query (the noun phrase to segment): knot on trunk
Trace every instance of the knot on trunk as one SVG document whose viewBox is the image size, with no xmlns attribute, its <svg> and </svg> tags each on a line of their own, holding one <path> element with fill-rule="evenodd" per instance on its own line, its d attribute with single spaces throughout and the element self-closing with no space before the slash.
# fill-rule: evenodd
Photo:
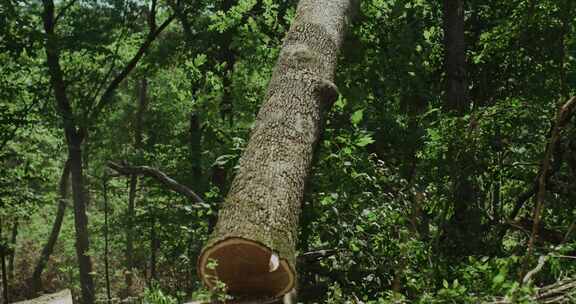
<svg viewBox="0 0 576 304">
<path fill-rule="evenodd" d="M 322 102 L 322 103 L 328 110 L 337 99 L 339 95 L 339 92 L 337 87 L 334 83 L 329 80 L 325 79 L 320 79 L 318 83 L 315 88 L 315 92 Z"/>
</svg>

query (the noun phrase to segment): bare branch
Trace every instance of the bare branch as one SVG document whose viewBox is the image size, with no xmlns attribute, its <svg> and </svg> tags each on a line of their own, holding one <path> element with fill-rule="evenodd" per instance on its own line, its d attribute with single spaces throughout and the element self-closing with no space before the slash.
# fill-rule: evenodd
<svg viewBox="0 0 576 304">
<path fill-rule="evenodd" d="M 156 21 L 157 1 L 156 0 L 152 0 L 151 6 L 148 18 L 148 21 L 150 32 L 152 32 L 156 31 L 157 26 Z"/>
<path fill-rule="evenodd" d="M 335 249 L 323 249 L 325 250 L 320 250 L 312 251 L 300 254 L 297 257 L 299 263 L 309 263 L 317 261 L 337 254 L 339 250 Z"/>
<path fill-rule="evenodd" d="M 116 77 L 112 80 L 91 112 L 88 121 L 88 125 L 94 122 L 102 111 L 104 107 L 111 103 L 113 95 L 120 84 L 130 73 L 136 66 L 154 41 L 165 28 L 175 19 L 175 15 L 171 15 L 154 31 L 150 31 L 144 42 L 139 49 Z"/>
<path fill-rule="evenodd" d="M 548 257 L 546 254 L 545 256 L 541 256 L 539 257 L 537 266 L 526 274 L 523 279 L 522 282 L 523 284 L 527 284 L 531 280 L 534 275 L 541 271 L 545 263 L 548 259 Z"/>
<path fill-rule="evenodd" d="M 59 19 L 65 15 L 66 11 L 74 5 L 77 1 L 78 0 L 72 0 L 67 4 L 65 5 L 57 15 L 54 20 L 55 25 L 57 22 L 58 24 Z"/>
<path fill-rule="evenodd" d="M 154 179 L 169 189 L 186 197 L 190 199 L 196 203 L 193 207 L 200 208 L 209 208 L 202 198 L 189 188 L 179 183 L 158 169 L 147 166 L 138 166 L 122 165 L 112 162 L 108 162 L 108 167 L 123 175 L 129 176 L 130 175 L 142 175 L 150 177 Z"/>
<path fill-rule="evenodd" d="M 117 42 L 116 41 L 116 46 L 113 55 L 114 56 L 106 73 L 102 78 L 95 86 L 95 88 L 90 95 L 91 95 L 90 100 L 94 103 L 95 103 L 97 98 L 98 92 L 100 92 L 111 75 L 114 70 L 117 61 L 116 58 L 118 55 L 121 44 L 120 42 L 125 39 L 127 35 L 127 31 L 124 30 Z"/>
<path fill-rule="evenodd" d="M 549 164 L 552 151 L 556 150 L 560 142 L 555 136 L 559 136 L 560 129 L 566 126 L 576 111 L 576 96 L 573 97 L 561 107 L 558 113 L 556 122 L 552 127 L 551 131 L 552 135 L 548 145 L 547 146 L 547 155 L 541 164 L 541 168 L 540 171 L 531 185 L 530 189 L 520 195 L 517 199 L 513 209 L 509 217 L 509 221 L 514 221 L 521 209 L 528 200 L 536 194 L 543 195 L 542 191 L 544 191 L 550 178 L 554 175 L 555 171 L 557 171 L 559 164 L 551 166 Z M 500 239 L 504 236 L 507 230 L 505 225 L 500 234 Z M 544 166 L 547 157 L 548 159 L 548 164 Z"/>
<path fill-rule="evenodd" d="M 536 194 L 536 208 L 534 209 L 532 233 L 528 243 L 527 256 L 525 257 L 530 258 L 533 248 L 534 243 L 538 235 L 540 218 L 544 208 L 544 204 L 547 182 L 547 178 L 552 162 L 552 157 L 559 144 L 561 135 L 561 131 L 569 121 L 573 115 L 576 109 L 576 96 L 569 100 L 560 108 L 556 117 L 556 121 L 546 149 L 544 157 L 542 161 L 541 172 L 538 181 L 538 186 Z"/>
</svg>

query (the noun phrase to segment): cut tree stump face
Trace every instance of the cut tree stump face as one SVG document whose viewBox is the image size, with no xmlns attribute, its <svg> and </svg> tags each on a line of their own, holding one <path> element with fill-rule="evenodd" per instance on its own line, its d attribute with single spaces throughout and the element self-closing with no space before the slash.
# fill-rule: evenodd
<svg viewBox="0 0 576 304">
<path fill-rule="evenodd" d="M 279 296 L 288 292 L 294 285 L 294 274 L 290 269 L 287 262 L 279 259 L 271 250 L 262 245 L 255 242 L 238 238 L 230 238 L 216 244 L 207 250 L 200 261 L 200 269 L 204 282 L 208 287 L 212 288 L 216 286 L 217 280 L 225 283 L 228 294 L 237 295 Z M 210 261 L 216 261 L 216 267 L 210 267 Z"/>
</svg>

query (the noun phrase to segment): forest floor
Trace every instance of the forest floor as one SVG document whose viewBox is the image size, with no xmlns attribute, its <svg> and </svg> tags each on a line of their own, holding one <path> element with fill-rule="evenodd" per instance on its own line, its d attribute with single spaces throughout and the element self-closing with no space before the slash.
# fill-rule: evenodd
<svg viewBox="0 0 576 304">
<path fill-rule="evenodd" d="M 18 302 L 12 304 L 73 304 L 71 291 L 68 288 L 59 292 L 51 294 L 44 295 L 40 297 L 34 299 Z"/>
</svg>

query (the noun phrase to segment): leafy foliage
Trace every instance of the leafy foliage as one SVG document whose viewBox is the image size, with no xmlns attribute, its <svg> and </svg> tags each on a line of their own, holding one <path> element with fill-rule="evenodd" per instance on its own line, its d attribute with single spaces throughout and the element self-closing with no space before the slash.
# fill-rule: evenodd
<svg viewBox="0 0 576 304">
<path fill-rule="evenodd" d="M 571 0 L 465 1 L 465 25 L 468 87 L 471 107 L 460 117 L 443 109 L 445 86 L 443 10 L 441 1 L 364 0 L 341 57 L 337 79 L 340 95 L 328 114 L 303 205 L 298 248 L 300 254 L 325 249 L 335 253 L 300 265 L 299 295 L 303 303 L 478 303 L 498 296 L 527 304 L 537 288 L 575 274 L 576 129 L 574 117 L 562 131 L 547 181 L 544 209 L 534 256 L 550 256 L 543 267 L 528 283 L 521 283 L 526 273 L 537 265 L 537 258 L 526 256 L 528 240 L 532 232 L 535 186 L 558 108 L 576 92 L 575 6 Z M 208 299 L 215 293 L 201 289 L 196 273 L 196 257 L 212 228 L 219 207 L 234 176 L 286 32 L 293 17 L 296 1 L 274 0 L 119 1 L 56 1 L 60 59 L 75 118 L 91 129 L 84 146 L 84 168 L 88 187 L 91 249 L 98 296 L 104 299 L 104 215 L 102 178 L 109 178 L 109 242 L 112 297 L 120 298 L 135 294 L 148 303 L 170 304 L 196 297 Z M 14 276 L 9 287 L 13 298 L 26 298 L 27 281 L 51 228 L 58 199 L 58 180 L 67 157 L 62 125 L 47 70 L 41 4 L 33 1 L 9 0 L 0 6 L 0 207 L 3 247 L 15 252 Z M 144 176 L 138 177 L 134 218 L 127 213 L 130 177 L 113 176 L 106 164 L 111 161 L 155 167 L 202 196 L 210 208 L 194 208 L 192 202 Z M 69 286 L 77 294 L 80 289 L 74 253 L 73 215 L 69 212 L 44 278 L 46 292 Z M 147 36 L 153 4 L 159 21 L 174 14 L 176 20 L 161 33 L 125 81 L 121 82 L 97 121 L 88 120 L 106 83 L 134 56 Z M 474 195 L 466 204 L 471 216 L 466 222 L 478 229 L 474 240 L 453 232 L 463 228 L 455 220 L 454 190 L 464 178 Z M 127 227 L 133 222 L 135 269 L 126 269 Z M 142 79 L 147 81 L 145 109 L 139 106 Z M 16 244 L 11 244 L 10 228 L 19 223 Z M 126 282 L 127 273 L 134 273 L 131 287 Z"/>
</svg>

